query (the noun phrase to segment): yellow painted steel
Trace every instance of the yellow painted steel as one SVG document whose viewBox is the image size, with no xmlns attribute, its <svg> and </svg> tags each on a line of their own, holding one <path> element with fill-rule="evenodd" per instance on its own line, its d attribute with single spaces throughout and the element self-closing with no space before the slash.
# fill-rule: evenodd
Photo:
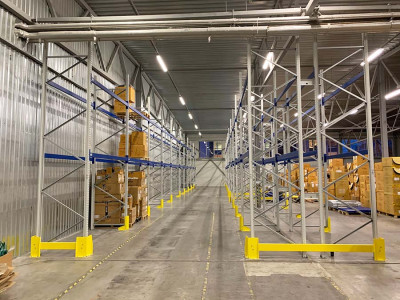
<svg viewBox="0 0 400 300">
<path fill-rule="evenodd" d="M 374 239 L 373 244 L 289 244 L 267 243 L 259 243 L 258 238 L 252 238 L 246 237 L 245 244 L 245 257 L 249 259 L 258 259 L 260 251 L 269 252 L 349 252 L 374 253 L 374 261 L 385 261 L 385 242 L 383 238 L 378 238 Z"/>
<path fill-rule="evenodd" d="M 385 251 L 385 242 L 383 238 L 375 238 L 374 241 L 374 260 L 377 261 L 384 261 L 386 260 Z"/>
<path fill-rule="evenodd" d="M 329 216 L 327 219 L 327 225 L 324 229 L 325 234 L 326 233 L 330 233 L 331 231 L 331 219 Z"/>
<path fill-rule="evenodd" d="M 40 245 L 40 250 L 75 250 L 76 248 L 76 242 L 41 242 Z"/>
<path fill-rule="evenodd" d="M 239 216 L 239 230 L 243 232 L 249 232 L 250 230 L 250 228 L 246 226 L 244 226 L 244 220 L 242 215 L 240 213 Z"/>
<path fill-rule="evenodd" d="M 91 235 L 87 237 L 77 237 L 75 242 L 41 242 L 41 237 L 35 236 L 31 236 L 31 257 L 40 257 L 41 253 L 41 250 L 75 250 L 75 257 L 85 257 L 93 255 L 93 241 Z"/>
<path fill-rule="evenodd" d="M 32 236 L 31 239 L 31 257 L 40 257 L 40 249 L 41 237 L 37 236 Z"/>
<path fill-rule="evenodd" d="M 235 213 L 235 217 L 239 217 L 240 215 L 238 212 L 238 207 L 236 204 L 234 207 Z"/>
<path fill-rule="evenodd" d="M 93 242 L 92 235 L 90 235 L 86 237 L 77 237 L 76 240 L 76 246 L 75 257 L 87 257 L 93 255 Z M 129 218 L 128 221 L 129 222 Z M 128 224 L 129 227 L 129 223 Z"/>
<path fill-rule="evenodd" d="M 180 198 L 181 196 L 181 191 L 179 189 L 179 192 L 177 196 L 175 197 Z"/>
<path fill-rule="evenodd" d="M 168 203 L 172 203 L 173 201 L 173 196 L 174 195 L 170 194 L 170 199 L 166 202 Z"/>
<path fill-rule="evenodd" d="M 259 247 L 259 251 L 266 251 L 289 252 L 370 252 L 374 252 L 374 244 L 280 244 L 260 243 L 258 247 Z"/>
<path fill-rule="evenodd" d="M 161 198 L 160 203 L 157 207 L 158 208 L 163 208 L 164 206 L 164 199 L 162 199 Z"/>
<path fill-rule="evenodd" d="M 129 216 L 125 216 L 124 219 L 124 225 L 119 227 L 118 230 L 120 231 L 124 231 L 129 229 Z"/>
<path fill-rule="evenodd" d="M 253 238 L 246 236 L 245 241 L 245 257 L 249 259 L 259 259 L 259 239 L 254 237 Z"/>
<path fill-rule="evenodd" d="M 149 204 L 147 207 L 147 214 L 149 218 L 151 214 L 151 208 Z"/>
</svg>

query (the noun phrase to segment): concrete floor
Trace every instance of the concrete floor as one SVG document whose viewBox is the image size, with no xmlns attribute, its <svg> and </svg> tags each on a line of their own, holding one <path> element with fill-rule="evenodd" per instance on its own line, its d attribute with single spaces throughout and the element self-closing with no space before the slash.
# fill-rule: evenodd
<svg viewBox="0 0 400 300">
<path fill-rule="evenodd" d="M 16 285 L 0 296 L 0 300 L 9 299 L 56 299 L 61 295 L 62 299 L 267 299 L 356 299 L 400 299 L 400 219 L 380 216 L 380 231 L 387 242 L 387 263 L 374 263 L 370 255 L 345 254 L 321 259 L 315 254 L 304 260 L 299 253 L 264 253 L 259 261 L 245 261 L 243 250 L 244 234 L 238 232 L 238 222 L 228 201 L 224 188 L 206 188 L 198 187 L 186 196 L 175 200 L 172 205 L 166 205 L 162 211 L 153 207 L 151 218 L 139 223 L 127 232 L 119 232 L 115 229 L 97 229 L 93 232 L 94 240 L 94 256 L 84 259 L 75 259 L 73 251 L 43 251 L 41 259 L 33 259 L 26 256 L 18 258 L 14 262 L 17 274 Z M 362 221 L 358 218 L 332 213 L 332 222 L 355 226 Z M 261 227 L 256 228 L 261 242 L 283 241 Z M 356 240 L 370 235 L 370 231 L 366 230 L 357 235 Z M 308 236 L 311 241 L 318 237 L 318 228 Z"/>
</svg>

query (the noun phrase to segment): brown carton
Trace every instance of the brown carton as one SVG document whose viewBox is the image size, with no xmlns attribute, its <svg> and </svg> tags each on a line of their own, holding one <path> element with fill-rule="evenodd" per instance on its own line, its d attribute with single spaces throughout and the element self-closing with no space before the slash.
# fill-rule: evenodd
<svg viewBox="0 0 400 300">
<path fill-rule="evenodd" d="M 131 133 L 130 138 L 130 144 L 133 145 L 147 145 L 147 135 L 145 132 L 139 131 L 135 131 Z"/>
</svg>

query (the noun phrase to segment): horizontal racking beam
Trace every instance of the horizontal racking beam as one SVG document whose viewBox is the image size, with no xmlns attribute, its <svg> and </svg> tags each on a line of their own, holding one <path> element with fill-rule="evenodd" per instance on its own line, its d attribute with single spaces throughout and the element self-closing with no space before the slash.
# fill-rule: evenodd
<svg viewBox="0 0 400 300">
<path fill-rule="evenodd" d="M 91 153 L 90 161 L 109 163 L 121 162 L 127 163 L 133 165 L 147 165 L 155 167 L 167 167 L 179 169 L 196 169 L 193 167 L 183 165 L 167 163 L 156 161 L 152 161 L 133 158 L 129 158 L 97 153 Z M 79 157 L 80 159 L 74 156 L 70 155 L 66 155 L 51 153 L 45 153 L 45 158 L 49 159 L 68 160 L 75 160 L 77 161 L 86 159 L 83 157 Z"/>
</svg>

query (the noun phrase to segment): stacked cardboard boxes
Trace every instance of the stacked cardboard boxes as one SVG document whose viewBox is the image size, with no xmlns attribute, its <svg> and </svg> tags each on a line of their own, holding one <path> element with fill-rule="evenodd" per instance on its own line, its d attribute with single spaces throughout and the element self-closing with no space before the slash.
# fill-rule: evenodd
<svg viewBox="0 0 400 300">
<path fill-rule="evenodd" d="M 377 202 L 381 201 L 382 203 L 377 204 L 378 208 L 379 211 L 396 216 L 400 216 L 400 157 L 390 157 L 382 159 L 382 163 L 384 186 L 383 201 L 381 198 L 381 194 Z"/>
<path fill-rule="evenodd" d="M 148 153 L 147 136 L 145 132 L 138 131 L 134 131 L 130 136 L 130 157 L 135 158 L 147 159 L 148 157 Z"/>
<path fill-rule="evenodd" d="M 119 101 L 115 99 L 114 100 L 114 110 L 115 114 L 120 115 L 125 115 L 126 110 L 126 106 Z M 127 101 L 126 93 L 126 89 L 125 86 L 119 86 L 115 88 L 115 94 L 119 96 L 121 99 Z M 134 106 L 135 100 L 135 91 L 133 87 L 129 85 L 129 104 L 130 106 Z M 129 113 L 133 115 L 133 110 L 129 109 Z"/>
<path fill-rule="evenodd" d="M 117 168 L 109 167 L 109 168 L 97 171 L 95 185 L 102 189 L 95 188 L 95 220 L 97 224 L 120 224 L 122 215 L 121 203 L 114 198 L 121 200 L 123 199 L 124 181 L 124 174 L 121 168 Z"/>
<path fill-rule="evenodd" d="M 129 139 L 129 157 L 135 158 L 148 159 L 148 153 L 147 136 L 145 132 L 137 131 L 135 131 L 130 134 Z M 121 134 L 120 139 L 118 155 L 121 156 L 125 156 L 125 146 L 127 141 L 126 140 L 125 134 Z"/>
<path fill-rule="evenodd" d="M 133 201 L 133 205 L 135 206 L 136 217 L 142 217 L 142 218 L 147 216 L 147 205 L 148 201 L 147 194 L 147 189 L 145 172 L 143 171 L 128 172 L 128 192 L 132 197 Z"/>
<path fill-rule="evenodd" d="M 12 250 L 7 253 L 3 255 L 1 253 L 0 260 L 0 294 L 1 294 L 15 284 L 15 280 L 16 274 L 14 273 L 12 265 L 13 252 Z"/>
</svg>

